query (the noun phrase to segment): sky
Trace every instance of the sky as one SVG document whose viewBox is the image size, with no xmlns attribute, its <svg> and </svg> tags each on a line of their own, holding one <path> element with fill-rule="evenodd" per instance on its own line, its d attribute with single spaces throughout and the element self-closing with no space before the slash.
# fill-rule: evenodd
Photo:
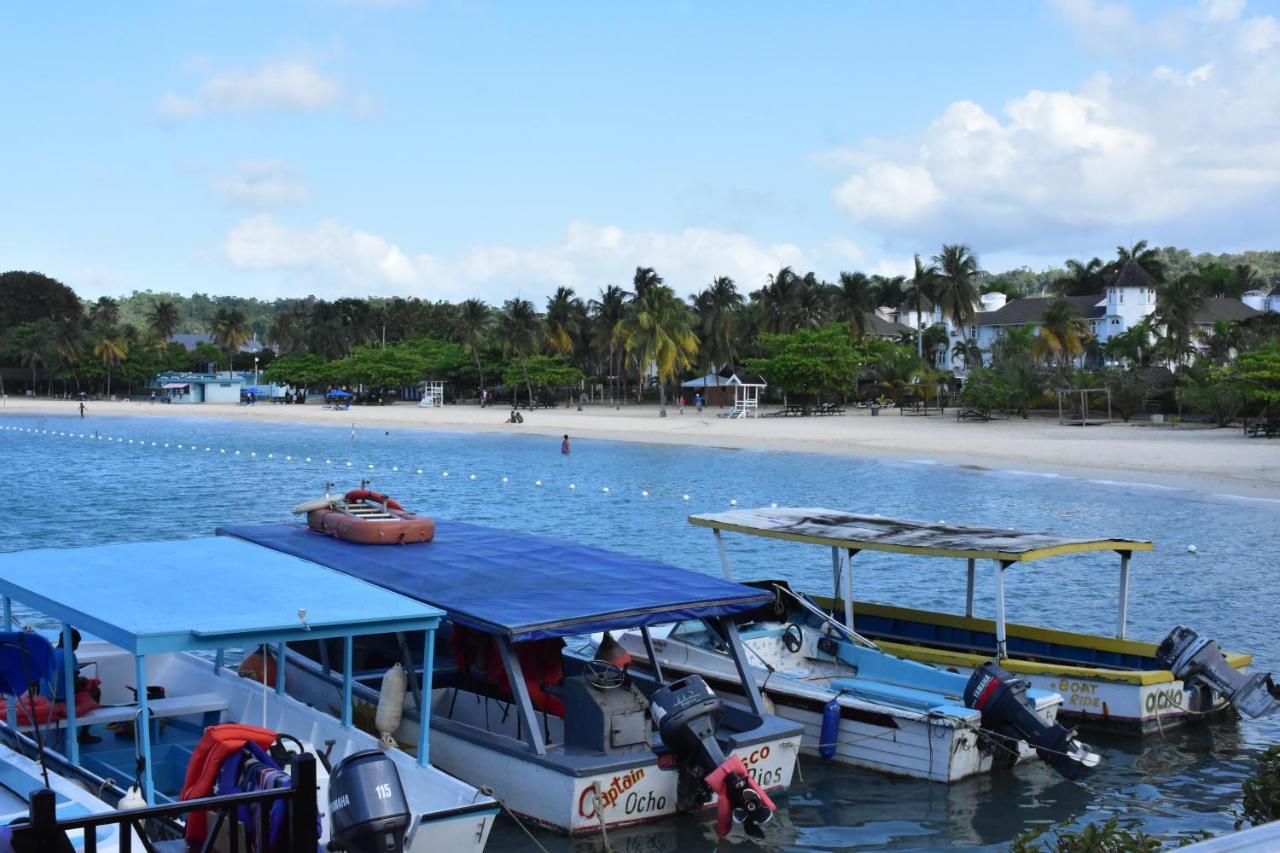
<svg viewBox="0 0 1280 853">
<path fill-rule="evenodd" d="M 91 298 L 145 289 L 263 297 L 403 295 L 432 299 L 542 299 L 563 284 L 589 299 L 607 284 L 628 284 L 635 266 L 652 266 L 682 295 L 728 274 L 748 293 L 784 264 L 833 279 L 842 270 L 889 274 L 909 271 L 913 253 L 932 256 L 944 242 L 969 244 L 987 270 L 1058 265 L 1142 240 L 1211 252 L 1280 248 L 1280 0 L 1173 2 L 759 2 L 547 3 L 444 0 L 299 0 L 274 2 L 172 2 L 0 5 L 0 164 L 0 269 L 38 269 Z"/>
</svg>

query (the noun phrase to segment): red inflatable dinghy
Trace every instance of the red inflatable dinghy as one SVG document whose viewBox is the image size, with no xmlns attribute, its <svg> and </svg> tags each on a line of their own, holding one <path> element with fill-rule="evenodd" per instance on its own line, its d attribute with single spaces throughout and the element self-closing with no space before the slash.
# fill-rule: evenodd
<svg viewBox="0 0 1280 853">
<path fill-rule="evenodd" d="M 299 505 L 292 510 L 298 514 L 306 514 L 308 527 L 314 531 L 347 541 L 363 544 L 406 544 L 428 542 L 434 537 L 435 528 L 434 519 L 407 511 L 394 499 L 362 487 L 348 492 L 341 497 L 327 497 Z"/>
</svg>

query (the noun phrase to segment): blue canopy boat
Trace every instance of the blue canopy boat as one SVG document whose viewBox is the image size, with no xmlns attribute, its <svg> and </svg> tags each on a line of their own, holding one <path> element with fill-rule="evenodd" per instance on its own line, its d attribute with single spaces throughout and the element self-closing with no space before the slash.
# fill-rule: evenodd
<svg viewBox="0 0 1280 853">
<path fill-rule="evenodd" d="M 212 537 L 185 541 L 117 544 L 73 549 L 40 549 L 0 554 L 0 599 L 7 624 L 15 600 L 61 624 L 63 646 L 61 684 L 77 684 L 80 673 L 93 673 L 100 692 L 96 700 L 65 702 L 65 718 L 47 724 L 61 733 L 56 754 L 64 771 L 119 797 L 125 792 L 108 780 L 136 779 L 147 803 L 169 803 L 191 792 L 193 756 L 208 727 L 229 722 L 262 728 L 319 753 L 338 779 L 346 760 L 378 747 L 378 739 L 353 725 L 353 646 L 357 636 L 412 631 L 431 645 L 442 611 L 311 563 L 228 538 Z M 406 798 L 406 849 L 481 850 L 498 809 L 494 800 L 430 765 L 425 739 L 414 757 L 395 749 L 389 751 Z M 342 649 L 341 698 L 337 716 L 310 707 L 286 695 L 285 667 L 271 668 L 259 653 L 254 681 L 225 666 L 225 655 L 274 643 L 277 660 L 288 660 L 287 643 L 303 640 L 332 640 Z M 7 724 L 10 735 L 25 729 L 10 703 Z M 320 772 L 320 791 L 333 795 L 327 772 Z M 333 816 L 324 819 L 322 843 L 329 838 Z M 96 638 L 76 645 L 79 631 Z"/>
<path fill-rule="evenodd" d="M 228 526 L 217 531 L 315 562 L 444 610 L 448 643 L 438 654 L 427 647 L 425 669 L 435 669 L 428 698 L 406 709 L 405 721 L 395 735 L 400 742 L 419 743 L 417 709 L 430 702 L 432 756 L 441 767 L 474 784 L 489 784 L 508 808 L 544 826 L 573 835 L 658 820 L 713 803 L 688 760 L 689 752 L 669 742 L 678 738 L 664 710 L 673 690 L 692 706 L 705 702 L 715 739 L 704 747 L 741 761 L 747 775 L 765 790 L 788 788 L 799 748 L 801 727 L 765 713 L 759 690 L 748 689 L 745 706 L 690 692 L 689 682 L 668 684 L 650 649 L 649 671 L 622 671 L 583 653 L 564 652 L 565 638 L 636 628 L 647 638 L 649 625 L 701 619 L 720 638 L 741 671 L 746 672 L 742 646 L 732 617 L 771 600 L 769 593 L 648 560 L 542 537 L 450 521 L 438 521 L 434 541 L 381 549 L 338 540 L 290 525 Z M 289 659 L 291 684 L 301 685 L 295 695 L 320 707 L 337 699 L 338 681 L 325 675 L 323 661 L 336 650 L 313 643 L 295 647 Z M 381 644 L 360 644 L 357 650 L 374 673 L 389 660 L 403 659 L 404 643 L 389 637 Z M 372 678 L 356 677 L 356 699 L 371 703 L 377 699 Z"/>
</svg>

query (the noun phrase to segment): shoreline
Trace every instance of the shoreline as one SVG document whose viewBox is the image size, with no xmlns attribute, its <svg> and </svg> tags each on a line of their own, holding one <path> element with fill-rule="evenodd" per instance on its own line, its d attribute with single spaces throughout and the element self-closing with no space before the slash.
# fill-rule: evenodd
<svg viewBox="0 0 1280 853">
<path fill-rule="evenodd" d="M 1280 442 L 1245 438 L 1239 429 L 1177 428 L 1118 423 L 1091 427 L 1064 427 L 1051 420 L 1002 420 L 961 423 L 952 418 L 902 416 L 890 409 L 873 418 L 867 410 L 851 410 L 844 416 L 726 420 L 711 408 L 700 414 L 688 406 L 683 416 L 671 405 L 666 419 L 658 417 L 656 404 L 633 404 L 618 410 L 597 405 L 524 412 L 525 424 L 504 424 L 508 409 L 464 404 L 424 410 L 407 401 L 384 407 L 356 407 L 342 412 L 326 411 L 319 405 L 178 405 L 142 402 L 87 401 L 87 423 L 100 416 L 207 418 L 232 421 L 412 429 L 554 436 L 726 449 L 817 453 L 877 459 L 954 465 L 981 471 L 1086 480 L 1099 483 L 1185 490 L 1200 494 L 1280 502 Z M 8 397 L 0 416 L 54 415 L 73 418 L 79 413 L 76 401 Z"/>
</svg>

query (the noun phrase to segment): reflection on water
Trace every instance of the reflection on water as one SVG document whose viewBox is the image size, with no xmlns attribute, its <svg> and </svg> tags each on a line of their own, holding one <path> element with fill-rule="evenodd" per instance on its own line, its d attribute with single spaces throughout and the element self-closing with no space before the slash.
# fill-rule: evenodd
<svg viewBox="0 0 1280 853">
<path fill-rule="evenodd" d="M 576 441 L 565 458 L 555 438 L 424 433 L 330 427 L 226 423 L 213 420 L 22 418 L 0 415 L 0 423 L 67 432 L 96 429 L 113 441 L 0 431 L 0 475 L 43 511 L 11 512 L 0 530 L 0 550 L 209 535 L 218 523 L 287 520 L 289 506 L 318 494 L 327 479 L 352 488 L 363 475 L 410 507 L 430 514 L 569 538 L 719 573 L 712 537 L 684 521 L 688 513 L 771 503 L 834 507 L 886 515 L 1076 534 L 1099 534 L 1154 539 L 1159 549 L 1133 559 L 1129 636 L 1156 641 L 1179 621 L 1221 641 L 1223 647 L 1254 652 L 1257 667 L 1280 669 L 1274 614 L 1280 611 L 1275 555 L 1280 552 L 1280 505 L 1264 501 L 1230 500 L 1179 492 L 956 467 L 809 455 Z M 1105 764 L 1089 779 L 1068 783 L 1036 764 L 947 787 L 802 761 L 802 777 L 768 829 L 768 848 L 776 850 L 1002 848 L 1021 831 L 1060 822 L 1101 820 L 1116 814 L 1151 833 L 1226 832 L 1253 756 L 1278 738 L 1280 722 L 1218 721 L 1138 742 L 1093 735 Z M 1111 631 L 1118 573 L 1113 555 L 1091 555 L 1012 569 L 1006 581 L 1011 618 L 1069 629 Z M 864 553 L 857 559 L 860 598 L 954 611 L 963 605 L 965 574 L 961 561 L 921 561 Z M 738 577 L 784 577 L 801 589 L 824 593 L 830 581 L 829 556 L 820 548 L 725 537 Z M 656 827 L 609 833 L 613 850 L 650 852 L 717 848 L 712 822 L 687 818 Z M 503 820 L 490 849 L 523 851 L 532 845 L 514 822 Z M 536 833 L 540 842 L 555 852 L 601 849 L 599 837 L 571 840 Z M 990 615 L 993 598 L 980 577 L 977 612 Z M 739 834 L 719 849 L 758 849 Z"/>
</svg>

